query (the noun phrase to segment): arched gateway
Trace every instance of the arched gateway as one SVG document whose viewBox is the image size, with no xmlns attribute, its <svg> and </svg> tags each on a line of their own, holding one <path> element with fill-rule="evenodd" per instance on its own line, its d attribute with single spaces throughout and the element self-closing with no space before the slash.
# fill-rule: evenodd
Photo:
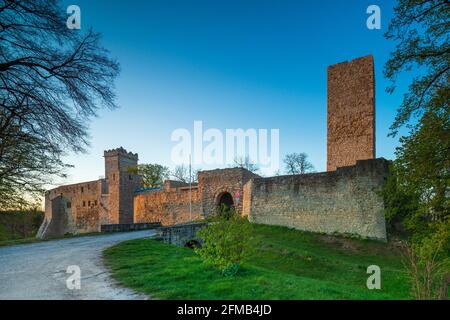
<svg viewBox="0 0 450 320">
<path fill-rule="evenodd" d="M 217 208 L 221 209 L 223 208 L 228 210 L 234 208 L 234 201 L 232 195 L 228 192 L 223 192 L 219 194 L 216 201 L 217 205 Z"/>
</svg>

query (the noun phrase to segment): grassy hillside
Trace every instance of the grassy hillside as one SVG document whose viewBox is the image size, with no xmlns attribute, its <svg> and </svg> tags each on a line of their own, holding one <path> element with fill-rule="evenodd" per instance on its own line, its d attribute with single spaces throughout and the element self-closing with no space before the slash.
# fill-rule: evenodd
<svg viewBox="0 0 450 320">
<path fill-rule="evenodd" d="M 44 215 L 43 212 L 35 210 L 28 211 L 0 211 L 0 242 L 29 238 L 31 238 L 35 236 L 43 220 Z"/>
<path fill-rule="evenodd" d="M 128 241 L 107 249 L 104 253 L 105 262 L 111 269 L 114 277 L 124 285 L 145 293 L 154 298 L 167 299 L 406 299 L 410 298 L 408 286 L 398 250 L 389 245 L 376 242 L 341 238 L 307 233 L 281 227 L 253 225 L 253 243 L 254 251 L 236 277 L 230 278 L 223 277 L 219 271 L 204 265 L 192 249 L 169 245 L 150 239 Z M 381 290 L 368 290 L 366 286 L 367 277 L 366 270 L 369 265 L 378 265 L 381 269 Z"/>
</svg>

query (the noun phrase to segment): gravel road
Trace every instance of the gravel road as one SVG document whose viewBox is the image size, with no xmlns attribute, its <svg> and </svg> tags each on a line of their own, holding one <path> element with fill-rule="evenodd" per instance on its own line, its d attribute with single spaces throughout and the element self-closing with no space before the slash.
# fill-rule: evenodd
<svg viewBox="0 0 450 320">
<path fill-rule="evenodd" d="M 81 237 L 5 247 L 0 247 L 0 300 L 13 299 L 55 299 L 59 300 L 74 299 L 87 299 L 91 300 L 104 299 L 147 299 L 147 297 L 136 293 L 131 290 L 118 286 L 111 278 L 108 272 L 102 263 L 101 254 L 103 249 L 122 241 L 147 237 L 154 235 L 154 230 L 141 231 Z M 68 267 L 74 265 L 80 267 L 81 275 L 81 289 L 67 289 L 66 280 L 72 275 L 66 272 Z"/>
</svg>

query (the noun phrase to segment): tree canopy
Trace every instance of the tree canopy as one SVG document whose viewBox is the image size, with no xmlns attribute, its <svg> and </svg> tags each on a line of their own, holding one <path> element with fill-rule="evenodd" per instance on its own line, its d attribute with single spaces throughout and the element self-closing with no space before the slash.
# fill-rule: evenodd
<svg viewBox="0 0 450 320">
<path fill-rule="evenodd" d="M 448 108 L 449 101 L 445 96 L 449 89 L 450 71 L 450 2 L 446 0 L 399 0 L 394 10 L 394 16 L 385 35 L 387 39 L 397 42 L 395 51 L 391 55 L 385 66 L 384 75 L 391 81 L 391 85 L 386 90 L 391 93 L 396 89 L 396 81 L 399 75 L 403 72 L 415 71 L 417 75 L 413 79 L 398 111 L 396 118 L 391 127 L 392 135 L 397 134 L 399 128 L 409 122 L 412 117 L 420 117 L 427 110 L 431 108 Z"/>
<path fill-rule="evenodd" d="M 0 208 L 10 208 L 19 203 L 26 203 L 29 198 L 38 198 L 45 186 L 55 176 L 64 176 L 64 170 L 67 166 L 61 159 L 66 152 L 82 152 L 88 145 L 88 131 L 89 119 L 95 116 L 99 108 L 115 108 L 114 80 L 119 72 L 119 65 L 100 44 L 100 35 L 92 30 L 83 31 L 68 29 L 66 23 L 66 10 L 59 5 L 59 1 L 51 0 L 5 0 L 0 2 Z"/>
<path fill-rule="evenodd" d="M 448 298 L 448 285 L 450 262 L 450 120 L 450 80 L 450 0 L 399 0 L 395 9 L 395 15 L 387 32 L 386 37 L 397 42 L 396 50 L 392 53 L 385 67 L 385 76 L 393 82 L 387 92 L 394 92 L 397 77 L 402 73 L 415 72 L 416 76 L 412 79 L 391 129 L 391 135 L 396 136 L 400 127 L 407 125 L 409 129 L 408 135 L 400 137 L 400 144 L 396 151 L 396 158 L 391 165 L 391 173 L 384 190 L 387 222 L 400 222 L 408 232 L 407 266 L 412 286 L 413 295 L 418 299 Z"/>
<path fill-rule="evenodd" d="M 148 188 L 155 187 L 159 187 L 163 185 L 164 181 L 170 177 L 170 171 L 168 167 L 158 164 L 140 164 L 135 168 L 131 168 L 130 171 L 136 173 L 140 175 L 142 180 L 142 186 Z"/>
</svg>

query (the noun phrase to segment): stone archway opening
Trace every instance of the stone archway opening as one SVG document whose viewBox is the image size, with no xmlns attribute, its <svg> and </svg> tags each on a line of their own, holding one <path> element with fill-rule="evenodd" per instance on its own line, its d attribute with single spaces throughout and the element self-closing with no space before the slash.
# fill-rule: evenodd
<svg viewBox="0 0 450 320">
<path fill-rule="evenodd" d="M 216 203 L 217 205 L 217 210 L 219 214 L 229 214 L 234 207 L 234 201 L 232 195 L 228 192 L 224 192 L 218 195 Z"/>
<path fill-rule="evenodd" d="M 190 240 L 185 243 L 184 247 L 191 248 L 189 249 L 201 248 L 201 243 L 199 241 L 195 240 Z"/>
<path fill-rule="evenodd" d="M 218 207 L 223 207 L 223 206 L 228 209 L 230 209 L 234 207 L 234 203 L 233 198 L 231 194 L 227 192 L 224 192 L 218 196 Z"/>
</svg>

